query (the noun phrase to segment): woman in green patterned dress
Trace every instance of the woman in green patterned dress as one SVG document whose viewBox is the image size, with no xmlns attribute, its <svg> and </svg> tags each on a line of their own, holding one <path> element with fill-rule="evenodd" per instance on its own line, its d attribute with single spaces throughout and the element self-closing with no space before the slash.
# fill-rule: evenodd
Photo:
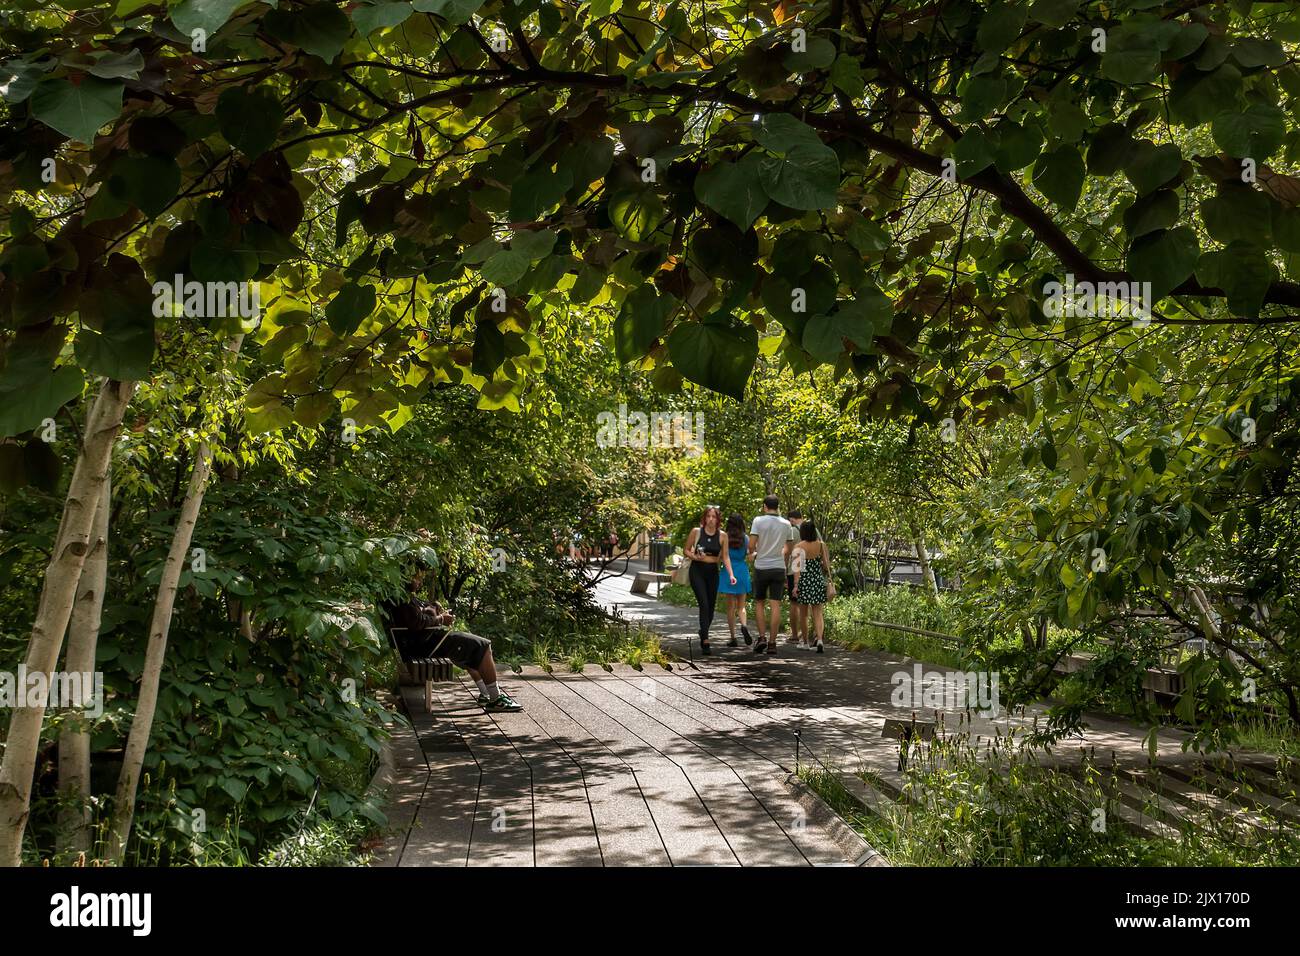
<svg viewBox="0 0 1300 956">
<path fill-rule="evenodd" d="M 804 520 L 799 528 L 800 541 L 793 549 L 791 555 L 791 569 L 794 577 L 793 600 L 808 609 L 815 638 L 815 646 L 818 653 L 824 653 L 824 607 L 827 600 L 827 583 L 830 577 L 831 569 L 826 543 L 819 539 L 817 530 L 812 520 Z"/>
</svg>

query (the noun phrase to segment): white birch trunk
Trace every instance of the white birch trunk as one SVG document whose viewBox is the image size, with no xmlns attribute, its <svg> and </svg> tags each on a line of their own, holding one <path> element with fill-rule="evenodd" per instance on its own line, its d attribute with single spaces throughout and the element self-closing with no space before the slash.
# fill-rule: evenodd
<svg viewBox="0 0 1300 956">
<path fill-rule="evenodd" d="M 92 527 L 108 469 L 114 440 L 135 387 L 134 383 L 106 380 L 97 394 L 66 498 L 63 513 L 46 573 L 25 661 L 27 672 L 48 675 L 55 669 L 68 625 L 85 558 L 90 549 Z M 46 703 L 42 700 L 38 706 L 16 706 L 11 716 L 3 761 L 0 765 L 0 866 L 19 866 Z"/>
</svg>

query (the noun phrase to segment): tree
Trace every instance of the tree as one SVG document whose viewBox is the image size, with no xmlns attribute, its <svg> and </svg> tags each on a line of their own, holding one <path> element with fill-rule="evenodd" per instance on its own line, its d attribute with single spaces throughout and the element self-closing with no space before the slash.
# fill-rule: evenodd
<svg viewBox="0 0 1300 956">
<path fill-rule="evenodd" d="M 1297 12 L 1285 6 L 1130 2 L 938 3 L 833 0 L 760 9 L 728 3 L 649 5 L 447 0 L 377 3 L 78 3 L 71 9 L 25 0 L 0 25 L 6 113 L 0 135 L 0 188 L 8 234 L 0 251 L 1 437 L 21 438 L 80 395 L 88 378 L 146 382 L 168 363 L 158 343 L 222 323 L 206 309 L 159 308 L 159 283 L 258 283 L 267 306 L 249 345 L 268 367 L 245 399 L 251 434 L 322 423 L 336 411 L 360 428 L 399 429 L 424 394 L 441 383 L 473 386 L 481 408 L 515 410 L 546 352 L 536 331 L 573 305 L 610 313 L 616 353 L 672 390 L 683 379 L 741 400 L 760 353 L 797 372 L 827 367 L 846 411 L 936 427 L 1023 415 L 1045 432 L 1071 413 L 1073 391 L 1049 383 L 1069 363 L 1074 383 L 1111 370 L 1140 379 L 1137 341 L 1179 331 L 1236 374 L 1238 349 L 1292 328 L 1300 293 L 1300 181 L 1281 170 L 1295 158 Z M 4 860 L 16 861 L 34 739 L 30 713 L 10 732 L 0 802 Z M 1263 428 L 1243 460 L 1268 470 L 1282 420 L 1251 416 Z M 32 663 L 53 667 L 64 626 L 33 632 Z M 50 566 L 49 591 L 72 595 L 82 568 L 75 558 Z M 1057 293 L 1078 283 L 1107 307 L 1080 309 Z M 232 330 L 212 329 L 209 359 Z M 1279 365 L 1293 377 L 1293 346 Z"/>
</svg>

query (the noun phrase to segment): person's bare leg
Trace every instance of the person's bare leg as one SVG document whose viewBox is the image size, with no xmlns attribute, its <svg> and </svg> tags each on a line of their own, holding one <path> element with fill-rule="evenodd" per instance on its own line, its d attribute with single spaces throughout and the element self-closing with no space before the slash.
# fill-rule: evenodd
<svg viewBox="0 0 1300 956">
<path fill-rule="evenodd" d="M 816 643 L 820 644 L 823 642 L 824 628 L 824 605 L 816 605 L 811 608 Z"/>
<path fill-rule="evenodd" d="M 491 648 L 489 647 L 486 651 L 480 663 L 477 673 L 473 669 L 468 670 L 470 674 L 477 679 L 481 679 L 487 684 L 492 684 L 497 682 L 497 674 Z"/>
<path fill-rule="evenodd" d="M 737 601 L 737 595 L 727 594 L 727 616 L 730 635 L 730 641 L 733 645 L 736 641 L 737 609 L 736 603 Z"/>
<path fill-rule="evenodd" d="M 766 613 L 768 602 L 766 599 L 756 599 L 755 606 L 757 625 L 759 630 L 758 643 L 760 645 L 765 644 L 767 640 L 767 624 L 768 616 Z"/>
<path fill-rule="evenodd" d="M 775 647 L 781 624 L 781 614 L 782 602 L 778 600 L 773 600 L 769 602 L 770 626 L 770 640 L 769 649 Z"/>
</svg>

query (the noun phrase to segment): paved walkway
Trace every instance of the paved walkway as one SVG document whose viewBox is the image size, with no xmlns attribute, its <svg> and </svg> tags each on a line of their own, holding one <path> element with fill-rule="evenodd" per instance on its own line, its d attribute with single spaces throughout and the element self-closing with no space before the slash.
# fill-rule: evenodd
<svg viewBox="0 0 1300 956">
<path fill-rule="evenodd" d="M 873 651 L 852 652 L 828 645 L 823 656 L 782 643 L 775 659 L 727 647 L 725 616 L 714 625 L 713 656 L 664 667 L 588 666 L 580 673 L 528 667 L 502 681 L 525 708 L 517 714 L 484 714 L 469 681 L 437 685 L 433 715 L 423 713 L 422 688 L 404 688 L 415 731 L 395 734 L 389 815 L 395 832 L 377 856 L 379 865 L 844 865 L 870 850 L 821 804 L 788 779 L 796 764 L 796 747 L 839 769 L 869 769 L 886 783 L 900 783 L 897 742 L 881 736 L 884 719 L 911 716 L 890 704 L 893 673 L 911 670 L 916 661 Z M 603 581 L 596 593 L 602 604 L 661 633 L 665 649 L 685 660 L 697 620 L 695 608 L 675 608 L 629 590 L 635 564 L 628 574 Z M 1147 764 L 1142 728 L 1093 718 L 1084 737 L 1057 748 L 1061 760 L 1077 759 L 1080 747 L 1094 747 L 1097 759 L 1137 767 Z M 965 712 L 944 712 L 946 727 L 968 729 L 982 741 L 1032 725 L 1036 708 L 1019 717 L 967 720 Z M 1182 733 L 1161 730 L 1158 749 L 1162 763 L 1197 760 L 1182 751 Z"/>
</svg>

